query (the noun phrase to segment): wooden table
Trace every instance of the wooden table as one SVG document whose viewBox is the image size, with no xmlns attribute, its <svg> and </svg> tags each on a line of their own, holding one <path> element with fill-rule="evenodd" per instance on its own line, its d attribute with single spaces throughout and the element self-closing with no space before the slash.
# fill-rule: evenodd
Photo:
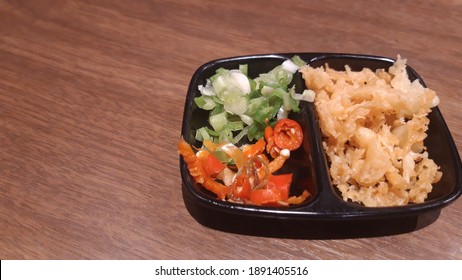
<svg viewBox="0 0 462 280">
<path fill-rule="evenodd" d="M 183 202 L 176 144 L 179 138 L 186 91 L 192 75 L 200 65 L 214 59 L 248 54 L 290 52 L 331 52 L 371 54 L 392 57 L 401 54 L 441 99 L 440 107 L 458 148 L 462 152 L 462 124 L 460 120 L 462 101 L 462 8 L 461 1 L 265 1 L 115 1 L 97 0 L 75 1 L 1 1 L 0 6 L 0 259 L 314 259 L 462 259 L 462 199 L 445 208 L 435 222 L 419 230 L 408 233 L 369 238 L 333 239 L 303 239 L 279 238 L 230 233 L 203 226 L 191 217 Z"/>
</svg>

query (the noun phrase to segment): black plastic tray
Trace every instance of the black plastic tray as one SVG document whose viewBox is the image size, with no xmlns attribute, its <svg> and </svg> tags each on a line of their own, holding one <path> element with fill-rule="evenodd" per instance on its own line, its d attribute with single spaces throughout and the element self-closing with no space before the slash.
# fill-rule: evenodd
<svg viewBox="0 0 462 280">
<path fill-rule="evenodd" d="M 435 107 L 429 115 L 430 122 L 427 139 L 425 141 L 429 155 L 441 168 L 443 176 L 440 182 L 436 184 L 425 203 L 393 207 L 366 207 L 355 203 L 343 201 L 336 187 L 331 184 L 326 158 L 322 146 L 322 139 L 314 104 L 303 102 L 299 113 L 289 115 L 300 123 L 304 131 L 304 142 L 301 148 L 296 151 L 285 165 L 283 170 L 295 174 L 291 189 L 292 194 L 300 194 L 305 187 L 312 194 L 308 200 L 297 206 L 279 208 L 237 204 L 216 199 L 214 195 L 205 190 L 193 181 L 184 162 L 180 156 L 180 167 L 183 185 L 183 196 L 186 207 L 192 216 L 200 223 L 206 226 L 221 230 L 245 234 L 299 238 L 343 238 L 388 235 L 412 231 L 431 224 L 439 216 L 440 210 L 459 197 L 462 189 L 461 161 L 455 144 L 439 109 Z M 194 98 L 199 96 L 198 85 L 204 85 L 207 78 L 211 77 L 218 68 L 236 69 L 241 64 L 248 64 L 249 77 L 255 77 L 262 72 L 267 72 L 287 59 L 297 55 L 314 68 L 326 64 L 337 70 L 344 70 L 344 66 L 348 65 L 354 70 L 387 68 L 393 64 L 394 59 L 368 55 L 316 53 L 282 53 L 245 56 L 226 58 L 212 61 L 200 66 L 191 79 L 185 103 L 182 128 L 182 135 L 186 141 L 196 146 L 201 146 L 194 138 L 195 130 L 207 124 L 207 113 L 194 104 Z M 292 79 L 299 93 L 305 88 L 305 83 L 298 72 Z M 418 79 L 425 86 L 424 82 L 409 65 L 407 69 L 411 80 Z"/>
</svg>

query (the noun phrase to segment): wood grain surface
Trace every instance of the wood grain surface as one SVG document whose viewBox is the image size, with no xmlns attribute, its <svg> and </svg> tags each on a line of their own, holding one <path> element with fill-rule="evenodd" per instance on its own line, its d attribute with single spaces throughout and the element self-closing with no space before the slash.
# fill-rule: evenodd
<svg viewBox="0 0 462 280">
<path fill-rule="evenodd" d="M 286 52 L 332 52 L 371 54 L 390 57 L 403 56 L 441 98 L 440 108 L 460 152 L 462 148 L 462 78 L 462 2 L 457 0 L 435 1 L 188 1 L 107 0 L 61 1 L 53 0 L 19 1 L 0 0 L 0 259 L 462 259 L 462 199 L 444 208 L 436 222 L 410 233 L 365 238 L 327 239 L 279 238 L 230 233 L 201 226 L 187 211 L 183 201 L 176 143 L 179 139 L 186 91 L 192 75 L 199 66 L 213 59 L 241 55 Z"/>
</svg>

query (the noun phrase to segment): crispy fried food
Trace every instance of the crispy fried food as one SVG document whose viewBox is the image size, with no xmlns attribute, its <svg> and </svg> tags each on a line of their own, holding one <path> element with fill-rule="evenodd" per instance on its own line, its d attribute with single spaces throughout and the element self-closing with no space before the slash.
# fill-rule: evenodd
<svg viewBox="0 0 462 280">
<path fill-rule="evenodd" d="M 316 68 L 307 65 L 300 69 L 307 87 L 316 92 L 315 103 L 320 125 L 324 138 L 323 145 L 330 163 L 330 177 L 340 191 L 345 201 L 349 200 L 362 203 L 368 207 L 405 205 L 409 203 L 423 203 L 432 189 L 432 185 L 440 180 L 442 173 L 432 159 L 428 157 L 424 143 L 429 122 L 427 115 L 439 101 L 435 91 L 424 87 L 416 80 L 411 82 L 406 71 L 406 60 L 398 56 L 397 61 L 387 70 L 382 69 L 375 71 L 366 68 L 358 72 L 352 71 L 347 65 L 344 71 L 336 71 L 328 66 Z"/>
</svg>

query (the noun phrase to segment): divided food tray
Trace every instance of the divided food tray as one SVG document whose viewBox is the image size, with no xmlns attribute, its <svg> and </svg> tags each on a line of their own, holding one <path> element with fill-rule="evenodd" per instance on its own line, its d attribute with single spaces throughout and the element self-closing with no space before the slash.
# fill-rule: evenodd
<svg viewBox="0 0 462 280">
<path fill-rule="evenodd" d="M 212 194 L 194 182 L 183 160 L 180 156 L 180 169 L 182 180 L 183 196 L 186 207 L 192 216 L 201 224 L 221 230 L 245 234 L 299 238 L 343 238 L 388 235 L 412 231 L 428 225 L 437 219 L 441 209 L 455 200 L 461 195 L 462 185 L 461 162 L 458 152 L 448 128 L 438 107 L 433 108 L 428 116 L 430 122 L 425 141 L 429 155 L 441 169 L 443 176 L 424 203 L 390 207 L 368 207 L 352 202 L 344 201 L 335 186 L 331 183 L 326 156 L 322 147 L 322 137 L 313 103 L 301 102 L 301 112 L 291 113 L 288 117 L 298 121 L 304 132 L 303 146 L 293 153 L 282 169 L 283 173 L 293 173 L 294 177 L 291 188 L 291 195 L 299 194 L 306 188 L 312 195 L 300 205 L 285 207 L 270 207 L 238 204 L 219 200 Z M 186 97 L 181 134 L 186 141 L 196 147 L 200 147 L 201 143 L 196 141 L 194 136 L 197 129 L 207 124 L 208 112 L 197 107 L 193 99 L 201 94 L 197 86 L 206 84 L 206 79 L 212 76 L 218 68 L 236 69 L 242 64 L 248 64 L 248 77 L 255 78 L 258 74 L 267 72 L 296 54 L 314 68 L 327 64 L 335 70 L 344 70 L 345 65 L 349 65 L 352 70 L 357 71 L 367 68 L 374 70 L 381 68 L 388 69 L 395 61 L 389 58 L 369 55 L 316 53 L 284 53 L 243 56 L 214 60 L 199 67 L 192 77 Z M 300 93 L 307 87 L 300 73 L 296 73 L 292 82 Z M 418 79 L 425 87 L 424 80 L 408 65 L 407 69 L 410 80 Z"/>
</svg>

